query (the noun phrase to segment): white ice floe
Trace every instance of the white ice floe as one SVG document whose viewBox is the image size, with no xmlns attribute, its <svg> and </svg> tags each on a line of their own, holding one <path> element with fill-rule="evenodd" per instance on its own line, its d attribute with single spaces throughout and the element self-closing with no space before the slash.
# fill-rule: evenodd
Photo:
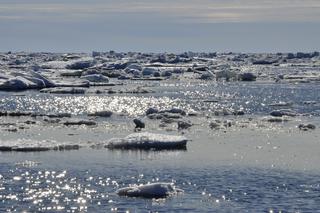
<svg viewBox="0 0 320 213">
<path fill-rule="evenodd" d="M 39 89 L 47 87 L 52 87 L 56 85 L 51 81 L 46 78 L 39 73 L 33 71 L 29 71 L 27 72 L 12 72 L 4 74 L 1 75 L 0 82 L 0 90 L 16 91 L 30 89 Z"/>
<path fill-rule="evenodd" d="M 231 79 L 236 79 L 237 77 L 237 72 L 236 72 L 232 70 L 226 69 L 221 69 L 223 70 L 219 70 L 215 71 L 216 80 L 218 80 L 224 78 L 228 80 Z"/>
<path fill-rule="evenodd" d="M 94 58 L 88 57 L 84 57 L 86 58 L 82 58 L 71 62 L 70 64 L 66 65 L 66 68 L 69 69 L 81 70 L 87 68 L 94 66 L 97 62 Z"/>
<path fill-rule="evenodd" d="M 71 63 L 68 61 L 48 61 L 50 62 L 45 62 L 40 65 L 42 69 L 63 69 L 69 64 Z"/>
<path fill-rule="evenodd" d="M 108 141 L 107 148 L 114 149 L 147 149 L 145 150 L 152 149 L 158 150 L 175 149 L 186 149 L 186 147 L 188 139 L 182 136 L 178 136 L 161 134 L 150 133 L 146 132 L 141 132 L 143 133 L 134 133 L 127 136 L 123 138 L 114 138 Z"/>
<path fill-rule="evenodd" d="M 274 107 L 288 107 L 294 105 L 292 104 L 294 103 L 290 102 L 278 101 L 280 102 L 276 102 L 269 104 L 269 106 Z"/>
<path fill-rule="evenodd" d="M 157 182 L 159 183 L 154 183 L 142 185 L 137 185 L 129 187 L 122 188 L 117 191 L 116 193 L 120 196 L 136 197 L 149 198 L 164 198 L 170 196 L 175 195 L 179 193 L 183 193 L 183 190 L 177 188 L 172 184 L 174 183 L 165 183 Z"/>
<path fill-rule="evenodd" d="M 29 152 L 35 152 L 42 151 L 57 150 L 55 151 L 62 150 L 72 150 L 79 149 L 80 145 L 76 144 L 64 143 L 60 143 L 56 141 L 52 141 L 44 140 L 38 141 L 34 140 L 18 139 L 20 140 L 10 141 L 0 141 L 0 151 L 8 151 Z"/>
<path fill-rule="evenodd" d="M 103 75 L 99 74 L 91 74 L 89 75 L 81 76 L 81 79 L 83 79 L 87 80 L 91 82 L 103 82 L 107 83 L 109 82 L 109 78 Z"/>
<path fill-rule="evenodd" d="M 56 87 L 54 88 L 47 88 L 40 90 L 40 92 L 45 93 L 62 94 L 83 94 L 87 91 L 86 90 L 85 88 L 71 87 Z"/>
<path fill-rule="evenodd" d="M 18 77 L 8 78 L 10 79 L 2 80 L 0 82 L 0 90 L 5 90 L 14 91 L 23 90 L 27 89 L 36 88 L 37 84 L 34 83 L 26 79 L 19 76 Z"/>
</svg>

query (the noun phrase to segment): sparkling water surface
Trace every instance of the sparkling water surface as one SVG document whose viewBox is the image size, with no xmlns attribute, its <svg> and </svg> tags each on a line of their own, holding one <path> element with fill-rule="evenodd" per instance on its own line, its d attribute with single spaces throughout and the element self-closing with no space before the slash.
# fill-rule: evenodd
<svg viewBox="0 0 320 213">
<path fill-rule="evenodd" d="M 110 110 L 116 113 L 124 113 L 132 116 L 143 115 L 149 107 L 153 107 L 161 109 L 169 109 L 173 107 L 191 110 L 209 112 L 220 109 L 227 108 L 225 109 L 243 110 L 247 113 L 252 114 L 267 114 L 276 108 L 269 105 L 274 103 L 283 102 L 290 103 L 290 105 L 281 107 L 293 109 L 300 113 L 308 113 L 319 116 L 320 110 L 320 93 L 315 92 L 319 86 L 318 84 L 290 84 L 260 83 L 244 83 L 240 82 L 220 83 L 215 82 L 211 83 L 196 82 L 188 83 L 183 82 L 179 83 L 160 83 L 155 85 L 151 85 L 150 89 L 154 89 L 153 93 L 136 95 L 124 94 L 117 94 L 113 95 L 105 94 L 97 95 L 90 93 L 86 95 L 51 95 L 30 91 L 18 93 L 14 96 L 10 93 L 0 92 L 0 110 L 28 111 L 37 112 L 67 112 L 76 115 L 84 114 L 91 112 L 105 110 Z M 309 101 L 317 102 L 313 104 L 304 104 Z"/>
<path fill-rule="evenodd" d="M 10 211 L 23 212 L 108 212 L 112 211 L 123 212 L 316 212 L 320 209 L 319 184 L 320 171 L 314 162 L 320 162 L 320 158 L 312 160 L 310 165 L 307 154 L 299 156 L 299 152 L 292 151 L 292 146 L 301 147 L 301 153 L 312 152 L 313 159 L 318 157 L 317 140 L 311 141 L 316 149 L 308 150 L 303 144 L 296 142 L 281 144 L 281 137 L 278 138 L 279 144 L 270 143 L 265 132 L 258 139 L 235 136 L 229 140 L 216 140 L 215 134 L 200 131 L 202 126 L 198 126 L 185 134 L 192 139 L 186 151 L 145 152 L 135 151 L 112 151 L 104 149 L 83 148 L 78 150 L 59 152 L 55 151 L 34 153 L 0 152 L 0 212 Z M 68 112 L 76 116 L 84 116 L 91 111 L 110 110 L 118 114 L 128 115 L 129 123 L 134 116 L 142 116 L 149 107 L 155 107 L 160 109 L 181 108 L 188 112 L 195 111 L 205 114 L 224 108 L 243 111 L 250 116 L 267 116 L 273 109 L 288 108 L 317 120 L 320 112 L 320 93 L 316 93 L 318 84 L 279 84 L 262 82 L 248 83 L 208 83 L 200 81 L 186 84 L 185 82 L 166 82 L 147 85 L 155 93 L 145 94 L 113 94 L 59 95 L 41 94 L 36 91 L 28 91 L 20 93 L 0 93 L 0 110 L 27 111 L 51 113 L 60 112 Z M 115 192 L 118 188 L 134 184 L 160 182 L 172 182 L 178 187 L 184 190 L 184 194 L 159 200 L 119 197 Z M 271 103 L 288 102 L 288 106 L 282 107 L 270 106 Z M 128 131 L 117 126 L 112 131 L 118 130 L 118 134 L 125 135 Z M 108 139 L 104 134 L 94 136 L 96 140 Z M 89 140 L 88 136 L 80 134 L 74 138 Z M 241 144 L 242 140 L 252 140 L 250 143 Z M 261 156 L 270 156 L 263 159 L 264 163 L 259 162 Z M 314 104 L 305 104 L 304 101 L 314 101 Z M 286 134 L 291 135 L 290 130 Z"/>
<path fill-rule="evenodd" d="M 158 157 L 157 153 L 139 152 L 124 153 L 118 152 L 111 152 L 104 150 L 87 150 L 83 149 L 78 151 L 62 152 L 1 154 L 0 199 L 1 204 L 0 211 L 32 212 L 36 211 L 51 212 L 59 211 L 64 212 L 77 212 L 81 211 L 96 212 L 116 211 L 121 212 L 146 212 L 150 211 L 167 212 L 210 212 L 214 211 L 225 212 L 314 212 L 319 206 L 320 199 L 318 195 L 320 191 L 319 174 L 311 172 L 295 172 L 275 169 L 247 168 L 234 166 L 212 165 L 201 166 L 200 162 L 188 164 L 174 161 L 182 154 L 174 153 L 170 156 L 170 160 L 164 157 Z M 184 194 L 161 200 L 119 197 L 114 193 L 118 188 L 132 184 L 155 182 L 159 181 L 166 182 L 173 182 L 177 186 L 184 189 Z"/>
</svg>

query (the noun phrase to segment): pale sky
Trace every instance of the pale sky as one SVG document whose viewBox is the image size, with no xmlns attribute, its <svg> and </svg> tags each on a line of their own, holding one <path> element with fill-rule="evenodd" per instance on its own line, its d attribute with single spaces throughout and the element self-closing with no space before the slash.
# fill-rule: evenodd
<svg viewBox="0 0 320 213">
<path fill-rule="evenodd" d="M 213 51 L 224 52 L 228 51 L 241 52 L 283 52 L 312 51 L 320 49 L 320 0 L 160 0 L 140 0 L 136 1 L 130 0 L 0 0 L 0 51 L 21 51 L 82 52 L 117 50 L 116 51 L 170 52 L 197 51 Z"/>
</svg>

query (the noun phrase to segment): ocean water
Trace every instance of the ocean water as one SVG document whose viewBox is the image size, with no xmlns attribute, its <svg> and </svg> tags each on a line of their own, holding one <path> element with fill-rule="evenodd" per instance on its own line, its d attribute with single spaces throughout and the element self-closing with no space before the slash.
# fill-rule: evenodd
<svg viewBox="0 0 320 213">
<path fill-rule="evenodd" d="M 189 111 L 198 111 L 202 118 L 187 118 L 198 124 L 189 130 L 183 131 L 161 129 L 155 121 L 148 121 L 147 129 L 161 133 L 182 134 L 191 139 L 186 151 L 115 151 L 85 147 L 78 150 L 22 153 L 24 152 L 0 152 L 0 212 L 10 211 L 23 212 L 156 212 L 320 212 L 320 180 L 319 133 L 317 129 L 312 132 L 301 132 L 294 126 L 300 122 L 309 121 L 319 125 L 320 94 L 316 92 L 318 84 L 279 84 L 262 82 L 244 83 L 239 82 L 221 83 L 210 83 L 202 81 L 186 82 L 173 81 L 169 82 L 145 84 L 146 88 L 155 92 L 147 94 L 113 94 L 59 95 L 41 94 L 36 91 L 29 91 L 18 93 L 0 92 L 0 110 L 28 111 L 49 113 L 64 112 L 72 113 L 74 117 L 84 118 L 89 111 L 110 110 L 116 114 L 113 118 L 99 119 L 102 125 L 92 128 L 69 128 L 54 126 L 47 129 L 40 127 L 15 133 L 2 132 L 1 140 L 16 140 L 23 137 L 29 139 L 44 138 L 73 141 L 100 141 L 107 140 L 114 136 L 125 135 L 134 131 L 129 124 L 134 117 L 142 116 L 149 107 L 164 109 L 175 107 Z M 280 108 L 288 108 L 302 114 L 290 122 L 266 126 L 260 124 L 248 129 L 236 128 L 229 132 L 209 130 L 206 116 L 210 116 L 214 111 L 222 109 L 243 110 L 246 118 L 255 120 L 268 115 L 271 111 Z M 184 190 L 183 194 L 159 200 L 119 197 L 115 192 L 118 188 L 134 184 L 144 184 L 150 182 L 172 182 L 178 187 Z M 279 102 L 291 102 L 288 106 L 283 107 L 269 106 Z M 71 132 L 70 137 L 65 135 L 64 131 Z M 306 105 L 305 101 L 316 101 Z M 241 120 L 240 116 L 232 119 Z"/>
<path fill-rule="evenodd" d="M 43 94 L 36 91 L 32 91 L 20 92 L 12 95 L 12 93 L 0 92 L 0 110 L 10 110 L 52 113 L 61 112 L 67 112 L 76 115 L 80 115 L 95 111 L 106 110 L 110 110 L 116 113 L 122 113 L 132 116 L 143 115 L 149 107 L 154 107 L 160 109 L 169 109 L 173 107 L 202 112 L 209 113 L 215 110 L 224 109 L 244 110 L 247 114 L 256 115 L 268 115 L 270 111 L 279 108 L 289 108 L 301 113 L 309 113 L 313 115 L 319 116 L 320 110 L 320 94 L 316 92 L 319 86 L 317 83 L 312 83 L 304 84 L 255 82 L 246 83 L 240 82 L 218 83 L 214 82 L 196 81 L 186 83 L 185 81 L 180 82 L 172 81 L 173 82 L 155 83 L 144 85 L 152 92 L 147 94 L 105 94 L 97 95 L 93 93 L 89 93 L 85 95 L 63 95 Z M 275 107 L 269 106 L 270 104 L 281 102 L 291 103 L 291 106 Z M 135 83 L 128 82 L 129 86 L 125 87 L 134 87 Z M 304 104 L 309 101 L 317 102 L 313 104 Z"/>
<path fill-rule="evenodd" d="M 60 152 L 26 153 L 1 153 L 0 157 L 1 161 L 0 198 L 0 211 L 34 212 L 38 211 L 45 212 L 53 212 L 57 211 L 66 212 L 109 212 L 113 211 L 124 212 L 237 212 L 318 212 L 319 208 L 320 176 L 319 172 L 293 171 L 284 169 L 249 167 L 243 166 L 221 165 L 197 162 L 193 163 L 176 161 L 183 153 L 167 153 L 161 157 L 162 153 L 134 152 L 112 152 L 104 150 L 90 150 L 82 149 L 78 151 Z M 119 197 L 114 193 L 118 188 L 132 184 L 159 182 L 172 182 L 178 187 L 183 189 L 185 193 L 162 200 L 155 200 L 136 198 Z"/>
</svg>

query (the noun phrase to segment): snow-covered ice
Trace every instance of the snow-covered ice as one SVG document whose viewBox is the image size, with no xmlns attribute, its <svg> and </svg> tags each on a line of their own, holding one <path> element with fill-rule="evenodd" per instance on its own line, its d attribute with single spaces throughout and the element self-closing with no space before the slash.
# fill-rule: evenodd
<svg viewBox="0 0 320 213">
<path fill-rule="evenodd" d="M 145 132 L 142 132 L 138 133 L 134 133 L 127 136 L 123 138 L 114 138 L 109 140 L 107 146 L 110 149 L 147 149 L 145 150 L 153 149 L 157 150 L 170 149 L 186 149 L 186 147 L 188 139 L 182 136 L 171 135 L 151 133 Z"/>
</svg>

